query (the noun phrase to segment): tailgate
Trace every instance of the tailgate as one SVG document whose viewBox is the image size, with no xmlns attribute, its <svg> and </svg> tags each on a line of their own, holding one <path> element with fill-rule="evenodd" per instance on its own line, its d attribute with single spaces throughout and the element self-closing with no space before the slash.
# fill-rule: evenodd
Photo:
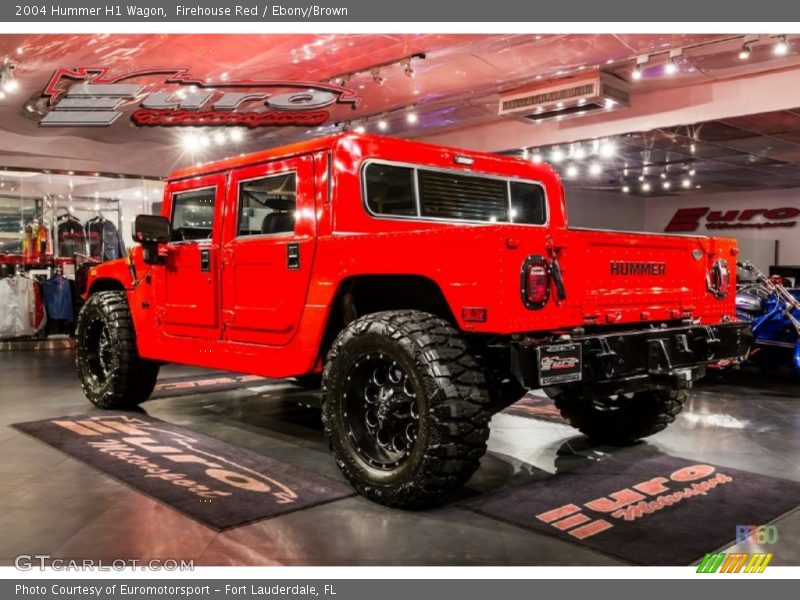
<svg viewBox="0 0 800 600">
<path fill-rule="evenodd" d="M 685 318 L 702 311 L 710 296 L 706 288 L 706 274 L 718 251 L 718 240 L 709 238 L 582 230 L 570 230 L 569 241 L 564 249 L 562 261 L 565 282 L 574 300 L 578 301 L 586 319 L 606 323 Z"/>
</svg>

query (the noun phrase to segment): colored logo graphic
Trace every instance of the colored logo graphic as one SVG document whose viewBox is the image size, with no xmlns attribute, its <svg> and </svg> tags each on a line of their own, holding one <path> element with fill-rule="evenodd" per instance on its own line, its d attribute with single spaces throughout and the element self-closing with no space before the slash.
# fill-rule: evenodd
<svg viewBox="0 0 800 600">
<path fill-rule="evenodd" d="M 754 544 L 763 545 L 767 544 L 772 545 L 778 541 L 778 533 L 777 526 L 773 525 L 736 525 L 736 544 Z"/>
<path fill-rule="evenodd" d="M 132 109 L 131 122 L 140 127 L 211 126 L 237 126 L 251 128 L 270 126 L 311 126 L 323 124 L 330 116 L 328 108 L 339 103 L 356 108 L 359 100 L 354 90 L 337 85 L 313 81 L 257 80 L 253 79 L 214 81 L 193 77 L 188 68 L 163 68 L 138 71 L 112 76 L 107 67 L 81 67 L 73 69 L 62 67 L 56 71 L 42 93 L 48 100 L 49 112 L 40 120 L 40 127 L 82 126 L 110 127 L 127 109 Z"/>
<path fill-rule="evenodd" d="M 697 573 L 763 573 L 773 556 L 773 553 L 707 553 L 697 568 Z"/>
</svg>

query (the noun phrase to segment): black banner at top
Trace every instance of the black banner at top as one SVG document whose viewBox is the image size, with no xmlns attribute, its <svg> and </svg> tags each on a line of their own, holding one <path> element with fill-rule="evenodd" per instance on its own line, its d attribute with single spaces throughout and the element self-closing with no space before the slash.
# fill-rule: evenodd
<svg viewBox="0 0 800 600">
<path fill-rule="evenodd" d="M 671 0 L 667 1 L 617 0 L 602 3 L 595 0 L 574 0 L 570 2 L 503 0 L 484 2 L 469 0 L 436 3 L 424 0 L 404 0 L 400 2 L 378 2 L 374 0 L 347 0 L 271 3 L 260 0 L 243 0 L 233 3 L 222 0 L 143 0 L 134 3 L 109 0 L 19 0 L 0 4 L 0 18 L 5 23 L 70 22 L 386 22 L 651 22 L 782 22 L 787 23 L 800 21 L 800 4 L 783 0 L 730 0 L 723 2 L 708 0 Z"/>
</svg>

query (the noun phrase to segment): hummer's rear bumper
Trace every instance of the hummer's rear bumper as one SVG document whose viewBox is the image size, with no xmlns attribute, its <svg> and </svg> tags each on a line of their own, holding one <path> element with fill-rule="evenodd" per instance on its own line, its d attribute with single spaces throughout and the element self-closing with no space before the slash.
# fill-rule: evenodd
<svg viewBox="0 0 800 600">
<path fill-rule="evenodd" d="M 712 325 L 690 324 L 640 330 L 620 331 L 605 333 L 570 335 L 568 343 L 580 345 L 581 365 L 581 381 L 557 383 L 546 387 L 581 386 L 586 388 L 586 393 L 602 396 L 624 393 L 655 387 L 689 387 L 693 381 L 705 375 L 705 366 L 727 359 L 736 359 L 746 356 L 752 340 L 749 324 L 741 322 L 728 322 Z M 512 345 L 512 370 L 523 386 L 530 389 L 541 387 L 539 365 L 539 349 L 546 344 L 533 337 L 515 341 Z M 563 339 L 548 344 L 562 344 Z"/>
</svg>

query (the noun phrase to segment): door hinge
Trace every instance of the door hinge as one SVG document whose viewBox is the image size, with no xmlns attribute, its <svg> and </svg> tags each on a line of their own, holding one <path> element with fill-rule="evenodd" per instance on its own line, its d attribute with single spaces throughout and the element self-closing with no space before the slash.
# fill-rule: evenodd
<svg viewBox="0 0 800 600">
<path fill-rule="evenodd" d="M 230 248 L 226 248 L 222 250 L 221 255 L 221 262 L 224 264 L 231 262 L 233 258 L 233 250 Z"/>
<path fill-rule="evenodd" d="M 226 324 L 231 324 L 234 322 L 235 318 L 235 312 L 232 310 L 224 310 L 222 311 L 223 323 Z"/>
</svg>

